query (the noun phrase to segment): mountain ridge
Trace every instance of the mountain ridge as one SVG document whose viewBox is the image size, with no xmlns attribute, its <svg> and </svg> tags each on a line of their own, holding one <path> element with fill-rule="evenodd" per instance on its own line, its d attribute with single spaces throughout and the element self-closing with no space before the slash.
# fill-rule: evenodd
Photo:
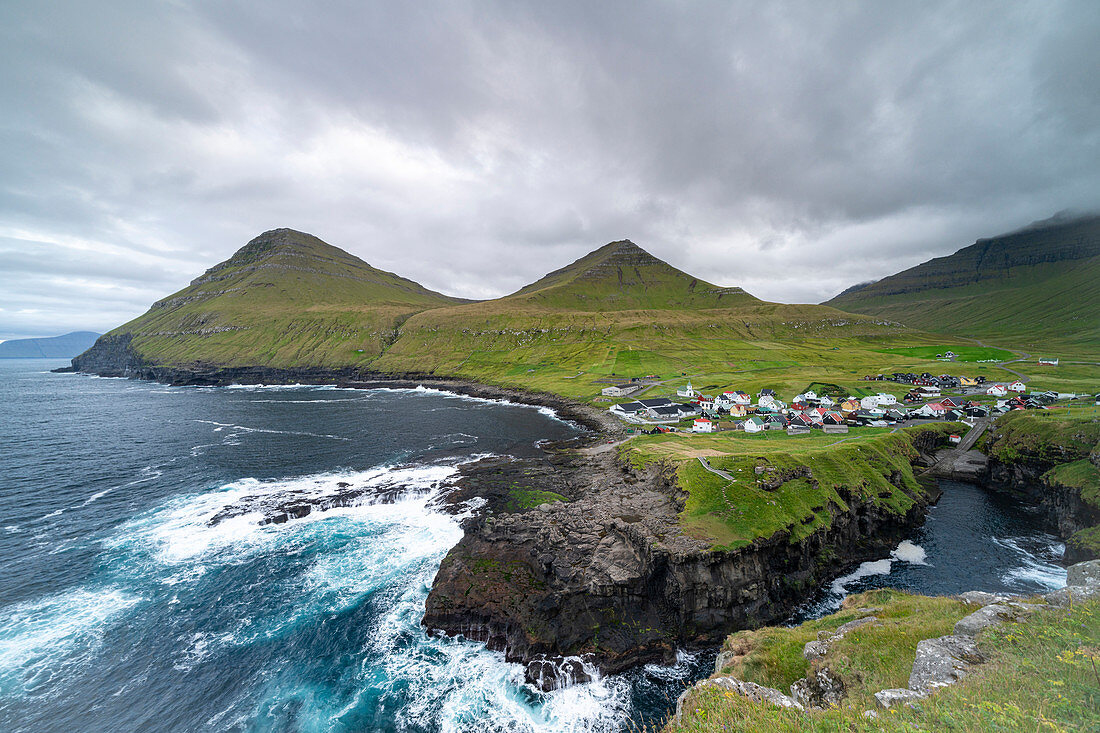
<svg viewBox="0 0 1100 733">
<path fill-rule="evenodd" d="M 171 368 L 176 376 L 189 368 L 205 374 L 218 369 L 347 369 L 389 374 L 429 374 L 478 380 L 490 384 L 537 385 L 563 393 L 569 373 L 593 369 L 611 372 L 624 368 L 677 370 L 701 368 L 728 370 L 732 353 L 746 354 L 749 340 L 872 337 L 903 330 L 898 324 L 871 317 L 848 314 L 827 306 L 766 303 L 735 287 L 720 287 L 677 269 L 626 239 L 609 243 L 509 295 L 489 301 L 467 301 L 431 291 L 410 280 L 372 268 L 367 263 L 309 234 L 280 228 L 256 237 L 226 260 L 208 269 L 184 289 L 157 301 L 145 314 L 111 331 L 73 362 L 76 370 L 128 375 L 148 366 Z"/>
<path fill-rule="evenodd" d="M 88 349 L 101 334 L 89 331 L 76 331 L 53 337 L 10 339 L 0 342 L 0 358 L 71 358 Z"/>
<path fill-rule="evenodd" d="M 936 332 L 1018 339 L 1020 329 L 1080 342 L 1095 341 L 1100 335 L 1100 269 L 1100 215 L 1058 215 L 996 237 L 982 238 L 952 254 L 935 258 L 869 284 L 851 287 L 823 303 L 847 311 L 895 319 L 912 327 Z"/>
</svg>

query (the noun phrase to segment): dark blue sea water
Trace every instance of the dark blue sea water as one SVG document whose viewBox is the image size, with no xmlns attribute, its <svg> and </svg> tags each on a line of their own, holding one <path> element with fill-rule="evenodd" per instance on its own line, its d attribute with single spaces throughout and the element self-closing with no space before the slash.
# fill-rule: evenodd
<svg viewBox="0 0 1100 733">
<path fill-rule="evenodd" d="M 359 391 L 317 387 L 175 388 L 133 381 L 48 373 L 59 361 L 0 359 L 0 731 L 614 731 L 659 718 L 683 685 L 706 673 L 710 654 L 685 655 L 675 668 L 651 666 L 543 695 L 522 685 L 522 669 L 472 641 L 426 637 L 418 622 L 437 564 L 462 534 L 457 519 L 436 509 L 433 501 L 461 462 L 486 454 L 530 455 L 539 440 L 572 436 L 577 430 L 545 410 L 462 398 L 429 390 Z M 833 587 L 839 593 L 873 581 L 929 592 L 949 592 L 973 588 L 1026 590 L 1064 583 L 1064 573 L 1048 562 L 1056 544 L 1026 509 L 965 486 L 948 492 L 930 521 L 878 576 L 866 571 Z M 330 509 L 281 524 L 259 525 L 256 512 L 211 525 L 209 520 L 227 507 L 272 505 L 289 497 L 316 499 L 338 494 L 347 486 L 396 491 L 397 501 Z M 826 590 L 821 610 L 836 599 Z"/>
</svg>

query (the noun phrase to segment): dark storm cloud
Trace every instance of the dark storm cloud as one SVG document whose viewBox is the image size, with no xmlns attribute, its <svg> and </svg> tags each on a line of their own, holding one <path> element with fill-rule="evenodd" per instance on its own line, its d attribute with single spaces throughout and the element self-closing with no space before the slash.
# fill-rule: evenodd
<svg viewBox="0 0 1100 733">
<path fill-rule="evenodd" d="M 610 240 L 628 237 L 692 274 L 781 301 L 818 301 L 858 281 L 877 278 L 1065 208 L 1095 208 L 1100 184 L 1099 4 L 1091 2 L 982 3 L 547 3 L 35 2 L 0 5 L 0 336 L 115 326 L 270 227 L 289 226 L 311 232 L 380 266 L 453 294 L 482 298 L 509 292 Z"/>
</svg>

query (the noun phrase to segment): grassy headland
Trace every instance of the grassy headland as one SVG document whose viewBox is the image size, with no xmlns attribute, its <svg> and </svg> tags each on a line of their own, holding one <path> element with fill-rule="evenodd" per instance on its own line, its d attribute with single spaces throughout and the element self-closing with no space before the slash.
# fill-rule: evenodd
<svg viewBox="0 0 1100 733">
<path fill-rule="evenodd" d="M 892 590 L 876 590 L 847 598 L 841 612 L 791 628 L 766 628 L 732 634 L 723 647 L 734 654 L 732 663 L 721 673 L 785 692 L 793 681 L 809 673 L 811 664 L 802 657 L 803 644 L 817 638 L 818 631 L 833 631 L 842 624 L 873 612 L 880 621 L 854 630 L 830 646 L 826 658 L 813 664 L 825 664 L 843 680 L 848 694 L 839 707 L 823 711 L 801 712 L 755 702 L 716 687 L 693 692 L 685 703 L 680 723 L 666 726 L 665 733 L 727 733 L 739 731 L 941 731 L 1093 731 L 1100 722 L 1100 682 L 1096 670 L 1100 662 L 1100 600 L 1074 604 L 1068 609 L 1041 607 L 1023 623 L 984 630 L 978 638 L 979 648 L 986 660 L 955 685 L 940 689 L 917 705 L 885 711 L 877 708 L 872 694 L 882 689 L 906 687 L 918 640 L 949 634 L 955 622 L 978 608 L 952 599 L 915 596 Z M 864 710 L 879 710 L 876 719 L 863 716 Z"/>
<path fill-rule="evenodd" d="M 731 550 L 782 532 L 794 543 L 831 524 L 835 513 L 848 511 L 848 504 L 853 498 L 876 505 L 895 515 L 905 515 L 918 501 L 927 500 L 926 489 L 916 480 L 913 467 L 920 448 L 926 451 L 947 443 L 947 436 L 961 427 L 953 422 L 896 430 L 870 428 L 853 430 L 850 436 L 823 435 L 793 437 L 775 433 L 763 439 L 733 431 L 702 436 L 658 435 L 637 437 L 620 447 L 622 458 L 638 466 L 665 459 L 674 463 L 679 484 L 687 495 L 679 523 L 687 533 L 710 544 L 715 550 Z M 705 467 L 699 458 L 705 459 L 712 470 Z"/>
</svg>

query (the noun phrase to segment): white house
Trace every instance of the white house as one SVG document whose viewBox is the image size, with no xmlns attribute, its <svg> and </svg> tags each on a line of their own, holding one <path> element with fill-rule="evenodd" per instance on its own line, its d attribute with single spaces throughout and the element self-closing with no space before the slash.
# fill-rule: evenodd
<svg viewBox="0 0 1100 733">
<path fill-rule="evenodd" d="M 1021 380 L 1017 380 L 1007 386 L 1009 390 L 1019 393 L 1022 393 L 1026 391 L 1026 386 Z"/>
<path fill-rule="evenodd" d="M 758 401 L 758 406 L 762 408 L 769 408 L 776 411 L 781 411 L 787 407 L 787 405 L 775 397 L 774 394 L 763 394 Z"/>
<path fill-rule="evenodd" d="M 864 397 L 860 401 L 860 405 L 865 409 L 870 409 L 876 407 L 888 406 L 897 404 L 897 400 L 894 395 L 883 393 Z"/>
<path fill-rule="evenodd" d="M 765 430 L 765 423 L 760 418 L 752 417 L 745 421 L 744 426 L 744 430 L 748 433 L 757 433 Z"/>
<path fill-rule="evenodd" d="M 689 380 L 686 386 L 682 387 L 677 390 L 677 396 L 690 399 L 695 397 L 696 393 L 693 388 Z"/>
<path fill-rule="evenodd" d="M 626 384 L 624 385 L 617 385 L 606 387 L 601 390 L 601 394 L 605 396 L 616 397 L 625 396 L 633 392 L 636 388 L 634 385 Z"/>
<path fill-rule="evenodd" d="M 940 418 L 945 414 L 946 409 L 941 403 L 930 403 L 909 412 L 909 416 L 917 416 L 927 418 Z"/>
<path fill-rule="evenodd" d="M 739 390 L 737 391 L 729 391 L 723 392 L 715 398 L 715 408 L 729 409 L 730 405 L 747 405 L 751 404 L 751 396 L 744 392 Z"/>
<path fill-rule="evenodd" d="M 924 385 L 917 387 L 916 390 L 926 398 L 937 398 L 941 396 L 941 390 L 937 387 Z"/>
<path fill-rule="evenodd" d="M 694 420 L 693 427 L 693 432 L 700 433 L 710 433 L 715 431 L 715 424 L 712 420 L 704 418 L 698 418 Z"/>
<path fill-rule="evenodd" d="M 818 402 L 819 406 L 826 407 L 832 407 L 837 403 L 826 395 L 822 395 L 822 396 L 818 398 Z"/>
<path fill-rule="evenodd" d="M 1005 384 L 994 384 L 987 388 L 986 393 L 993 396 L 999 397 L 1003 397 L 1007 395 L 1008 389 Z"/>
<path fill-rule="evenodd" d="M 1043 365 L 1049 365 L 1056 366 L 1060 363 L 1058 358 L 1041 358 L 1038 360 L 1038 364 Z"/>
<path fill-rule="evenodd" d="M 697 403 L 700 410 L 706 412 L 713 412 L 715 408 L 715 401 L 712 399 L 701 398 L 703 399 L 699 399 Z"/>
</svg>

